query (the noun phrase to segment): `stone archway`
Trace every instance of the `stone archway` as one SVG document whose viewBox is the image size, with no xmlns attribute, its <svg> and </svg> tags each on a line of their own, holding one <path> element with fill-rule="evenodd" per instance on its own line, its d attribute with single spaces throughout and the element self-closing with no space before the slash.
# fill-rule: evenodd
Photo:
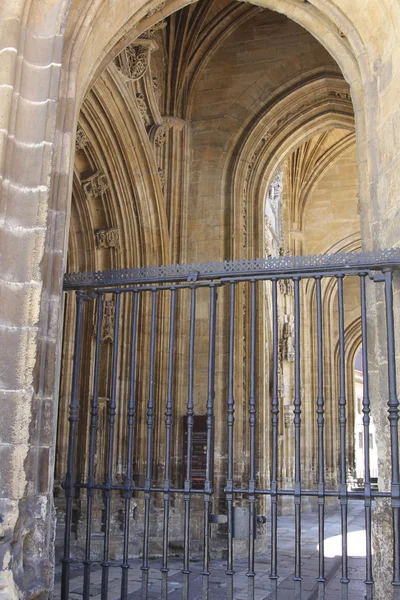
<svg viewBox="0 0 400 600">
<path fill-rule="evenodd" d="M 4 408 L 17 416 L 15 423 L 7 423 L 3 449 L 6 478 L 4 490 L 4 510 L 8 543 L 3 557 L 4 579 L 8 596 L 15 595 L 14 574 L 19 586 L 44 591 L 51 583 L 53 520 L 51 499 L 54 438 L 61 323 L 62 319 L 60 283 L 64 268 L 69 217 L 69 201 L 72 183 L 71 157 L 78 110 L 84 94 L 109 58 L 112 48 L 122 48 L 129 40 L 165 15 L 181 8 L 189 2 L 170 2 L 159 11 L 155 2 L 93 2 L 84 6 L 55 0 L 33 1 L 1 7 L 3 20 L 1 60 L 6 64 L 5 83 L 1 85 L 2 141 L 1 167 L 4 209 L 2 251 L 3 306 L 7 306 L 2 334 L 4 338 L 2 362 L 5 366 L 3 376 Z M 364 227 L 363 236 L 366 246 L 390 245 L 398 240 L 395 227 L 396 197 L 399 170 L 393 137 L 399 117 L 394 99 L 399 86 L 399 73 L 390 65 L 397 39 L 395 29 L 400 16 L 390 3 L 371 2 L 368 17 L 340 1 L 303 3 L 270 0 L 256 4 L 284 13 L 307 29 L 324 44 L 338 62 L 351 86 L 355 104 L 361 183 L 361 200 L 366 208 L 366 220 L 372 225 Z M 34 538 L 43 549 L 41 562 L 32 552 Z M 11 561 L 10 546 L 21 558 Z M 25 576 L 21 573 L 24 554 Z"/>
</svg>

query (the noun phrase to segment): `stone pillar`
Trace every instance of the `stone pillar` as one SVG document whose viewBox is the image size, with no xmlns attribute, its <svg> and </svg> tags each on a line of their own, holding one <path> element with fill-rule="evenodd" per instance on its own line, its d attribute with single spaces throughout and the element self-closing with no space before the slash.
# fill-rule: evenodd
<svg viewBox="0 0 400 600">
<path fill-rule="evenodd" d="M 0 6 L 0 56 L 1 64 L 0 107 L 0 179 L 1 191 L 0 214 L 1 237 L 0 298 L 2 315 L 0 326 L 0 457 L 2 468 L 0 488 L 0 527 L 3 542 L 0 551 L 0 599 L 9 600 L 20 597 L 18 590 L 24 590 L 25 597 L 49 598 L 52 585 L 54 517 L 52 500 L 53 458 L 56 413 L 54 400 L 57 377 L 56 346 L 59 342 L 59 328 L 62 264 L 51 256 L 49 245 L 56 235 L 57 226 L 62 233 L 66 224 L 57 221 L 49 206 L 50 183 L 62 49 L 59 16 L 65 13 L 66 0 L 52 0 L 27 2 L 12 0 Z M 52 289 L 49 280 L 57 282 Z"/>
</svg>

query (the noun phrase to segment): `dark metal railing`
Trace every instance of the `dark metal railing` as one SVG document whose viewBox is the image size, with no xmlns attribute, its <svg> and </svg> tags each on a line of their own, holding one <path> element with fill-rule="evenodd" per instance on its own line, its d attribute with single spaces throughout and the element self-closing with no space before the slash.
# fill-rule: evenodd
<svg viewBox="0 0 400 600">
<path fill-rule="evenodd" d="M 200 548 L 203 598 L 212 598 L 213 552 L 222 548 L 226 555 L 227 600 L 235 599 L 235 564 L 243 548 L 236 543 L 238 514 L 245 514 L 248 597 L 255 599 L 257 591 L 256 565 L 259 554 L 268 555 L 271 598 L 279 598 L 279 526 L 281 503 L 293 497 L 294 533 L 292 581 L 294 599 L 304 597 L 302 518 L 305 499 L 315 499 L 318 553 L 315 574 L 315 590 L 320 600 L 325 598 L 327 584 L 325 542 L 327 502 L 337 498 L 341 531 L 341 598 L 352 597 L 351 560 L 348 550 L 349 501 L 360 500 L 365 520 L 365 592 L 367 600 L 374 598 L 372 522 L 375 502 L 390 498 L 392 514 L 393 578 L 394 598 L 400 597 L 400 487 L 398 430 L 399 408 L 396 384 L 395 330 L 393 298 L 393 271 L 400 267 L 400 249 L 379 252 L 306 257 L 292 257 L 88 273 L 66 274 L 64 290 L 76 290 L 75 328 L 69 421 L 70 425 L 65 493 L 65 530 L 61 591 L 63 600 L 70 597 L 71 563 L 79 563 L 78 543 L 83 546 L 83 599 L 91 597 L 93 567 L 100 557 L 93 549 L 94 506 L 102 505 L 101 599 L 109 599 L 110 569 L 117 559 L 121 568 L 120 599 L 131 598 L 129 571 L 135 561 L 131 547 L 133 526 L 141 530 L 141 598 L 148 599 L 151 569 L 153 526 L 160 516 L 160 598 L 170 597 L 169 557 L 171 538 L 171 507 L 179 506 L 178 526 L 182 539 L 182 599 L 191 599 L 193 543 Z M 378 330 L 373 344 L 386 344 L 387 380 L 379 382 L 379 390 L 387 389 L 389 457 L 380 457 L 391 478 L 390 488 L 372 488 L 370 455 L 371 409 L 378 410 L 381 398 L 371 396 L 369 367 L 371 360 L 368 343 L 371 321 L 367 307 L 374 294 L 381 294 L 387 331 Z M 359 284 L 358 319 L 363 362 L 362 420 L 364 456 L 363 489 L 351 489 L 353 418 L 347 330 L 346 284 L 353 277 Z M 293 293 L 288 301 L 293 317 L 293 366 L 287 372 L 291 393 L 282 392 L 282 320 L 283 302 L 279 284 L 283 280 L 293 281 Z M 293 456 L 283 458 L 279 442 L 286 435 L 281 416 L 285 405 L 292 405 Z M 204 413 L 204 462 L 194 455 L 195 417 Z M 105 299 L 114 298 L 111 345 L 102 338 Z M 85 498 L 84 541 L 79 541 L 74 524 L 77 499 Z M 99 397 L 109 394 L 105 431 L 99 431 Z M 96 473 L 96 448 L 101 435 L 107 456 L 100 475 Z M 328 310 L 326 279 L 334 282 L 338 310 Z M 257 540 L 257 511 L 265 511 L 270 529 Z M 311 443 L 314 457 L 310 475 L 305 466 L 304 455 Z M 193 521 L 201 512 L 203 535 L 194 539 Z M 132 522 L 133 497 L 141 502 L 141 518 Z M 120 537 L 115 528 L 115 501 L 121 506 Z M 293 475 L 286 481 L 281 468 L 285 459 L 289 468 L 293 458 Z M 182 437 L 182 417 L 185 421 L 185 458 L 176 437 Z M 84 465 L 76 459 L 79 442 L 86 446 Z M 95 314 L 94 335 L 85 337 L 84 331 Z M 213 507 L 225 504 L 224 519 L 212 514 Z M 85 412 L 89 415 L 87 433 L 78 426 Z M 331 438 L 333 458 L 327 456 L 327 432 Z M 305 373 L 311 381 L 307 388 L 308 398 L 304 398 Z M 306 348 L 314 348 L 312 368 Z M 262 409 L 261 398 L 266 398 L 268 410 Z M 265 355 L 261 349 L 266 340 L 269 348 Z M 85 387 L 81 381 L 89 375 L 90 383 Z M 310 422 L 310 405 L 316 417 Z M 211 538 L 213 526 L 218 534 Z M 245 465 L 238 473 L 237 464 Z"/>
</svg>

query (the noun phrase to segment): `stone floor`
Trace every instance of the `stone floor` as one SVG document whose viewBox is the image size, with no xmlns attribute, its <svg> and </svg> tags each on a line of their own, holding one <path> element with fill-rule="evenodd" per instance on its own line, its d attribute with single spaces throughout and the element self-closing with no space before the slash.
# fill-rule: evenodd
<svg viewBox="0 0 400 600">
<path fill-rule="evenodd" d="M 182 571 L 182 560 L 175 558 L 169 559 L 168 590 L 167 596 L 161 593 L 160 559 L 154 559 L 149 573 L 148 595 L 142 595 L 142 581 L 141 560 L 132 560 L 129 572 L 128 600 L 138 600 L 143 598 L 177 600 L 187 597 L 191 600 L 202 600 L 206 597 L 210 600 L 273 600 L 270 584 L 268 547 L 266 552 L 257 555 L 254 584 L 254 590 L 250 587 L 253 579 L 246 577 L 247 559 L 239 559 L 235 561 L 235 572 L 232 595 L 229 581 L 225 574 L 226 566 L 223 561 L 212 561 L 209 582 L 209 596 L 204 594 L 203 589 L 202 562 L 194 560 L 191 564 L 190 587 L 189 597 L 183 595 L 184 585 Z M 364 600 L 365 594 L 365 548 L 364 515 L 361 503 L 354 502 L 349 505 L 348 536 L 349 576 L 348 597 L 352 600 Z M 301 595 L 296 598 L 303 600 L 318 600 L 318 547 L 317 543 L 318 529 L 316 513 L 302 514 L 302 574 Z M 326 583 L 325 596 L 326 600 L 335 600 L 341 597 L 341 548 L 340 521 L 337 510 L 331 509 L 327 514 L 325 522 L 325 568 Z M 294 549 L 294 518 L 290 516 L 279 517 L 278 532 L 278 600 L 290 600 L 295 598 L 293 577 Z M 116 564 L 109 568 L 109 590 L 107 600 L 120 600 L 121 567 Z M 70 599 L 82 600 L 83 568 L 73 568 L 70 583 Z M 90 600 L 101 600 L 101 566 L 95 563 L 92 567 Z M 61 568 L 57 567 L 54 598 L 58 600 L 61 596 Z"/>
</svg>

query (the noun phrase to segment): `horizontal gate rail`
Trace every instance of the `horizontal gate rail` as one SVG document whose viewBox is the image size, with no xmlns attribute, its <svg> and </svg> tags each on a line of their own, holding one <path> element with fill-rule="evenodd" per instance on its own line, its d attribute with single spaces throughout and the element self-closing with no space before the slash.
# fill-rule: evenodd
<svg viewBox="0 0 400 600">
<path fill-rule="evenodd" d="M 75 290 L 85 288 L 97 288 L 145 283 L 192 281 L 227 278 L 234 279 L 244 277 L 261 277 L 267 279 L 274 277 L 304 276 L 322 274 L 346 274 L 382 270 L 386 268 L 397 269 L 400 265 L 400 248 L 394 248 L 375 251 L 321 255 L 272 257 L 268 258 L 231 261 L 195 263 L 184 265 L 173 265 L 87 272 L 67 273 L 64 278 L 64 290 Z"/>
</svg>

